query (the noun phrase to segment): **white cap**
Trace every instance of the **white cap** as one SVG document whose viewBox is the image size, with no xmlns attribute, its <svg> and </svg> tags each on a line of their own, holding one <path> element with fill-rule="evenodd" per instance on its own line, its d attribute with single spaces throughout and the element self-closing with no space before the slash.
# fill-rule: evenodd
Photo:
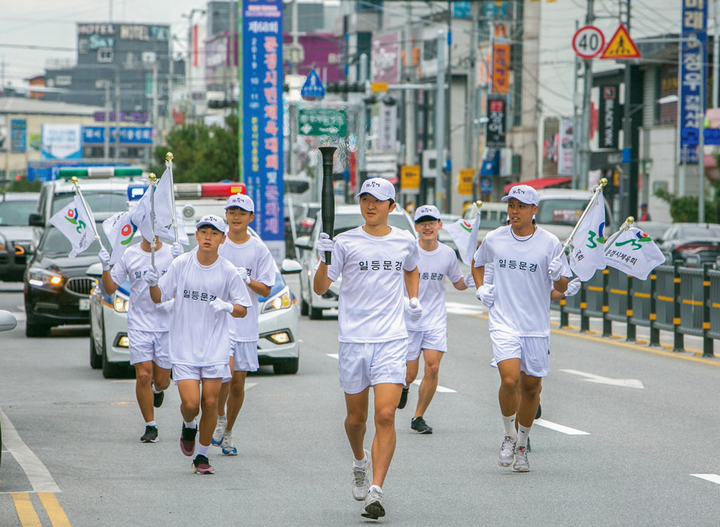
<svg viewBox="0 0 720 527">
<path fill-rule="evenodd" d="M 209 225 L 215 228 L 224 234 L 226 233 L 226 225 L 223 219 L 216 215 L 211 214 L 203 216 L 197 223 L 196 226 L 196 230 L 205 225 Z"/>
<path fill-rule="evenodd" d="M 360 191 L 355 197 L 359 197 L 363 194 L 367 193 L 382 201 L 394 200 L 396 195 L 394 185 L 387 180 L 381 177 L 374 177 L 366 180 L 363 184 Z"/>
<path fill-rule="evenodd" d="M 425 205 L 416 209 L 414 216 L 414 221 L 417 222 L 420 218 L 428 216 L 440 220 L 441 218 L 440 211 L 435 206 L 431 205 Z"/>
<path fill-rule="evenodd" d="M 502 198 L 503 203 L 509 201 L 509 199 L 514 198 L 525 204 L 538 206 L 539 201 L 537 191 L 529 185 L 518 185 L 513 187 L 512 187 L 508 195 Z"/>
<path fill-rule="evenodd" d="M 252 199 L 248 196 L 243 194 L 236 194 L 229 197 L 226 204 L 225 209 L 232 207 L 238 207 L 254 214 L 254 203 Z"/>
</svg>

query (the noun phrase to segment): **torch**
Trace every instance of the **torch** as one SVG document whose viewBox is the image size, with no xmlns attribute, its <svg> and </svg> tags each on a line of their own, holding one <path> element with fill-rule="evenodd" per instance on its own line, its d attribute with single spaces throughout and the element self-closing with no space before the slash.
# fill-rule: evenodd
<svg viewBox="0 0 720 527">
<path fill-rule="evenodd" d="M 327 234 L 332 239 L 334 235 L 334 224 L 335 216 L 334 199 L 333 178 L 332 174 L 333 170 L 333 157 L 337 147 L 328 146 L 319 148 L 322 155 L 323 163 L 323 171 L 322 200 L 321 198 L 323 232 Z M 327 265 L 331 265 L 331 252 L 325 252 L 325 261 Z"/>
</svg>

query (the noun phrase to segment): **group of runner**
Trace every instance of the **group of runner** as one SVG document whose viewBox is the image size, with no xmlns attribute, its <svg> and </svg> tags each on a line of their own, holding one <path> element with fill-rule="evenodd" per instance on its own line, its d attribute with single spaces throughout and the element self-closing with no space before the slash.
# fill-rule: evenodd
<svg viewBox="0 0 720 527">
<path fill-rule="evenodd" d="M 528 435 L 538 413 L 542 378 L 549 373 L 550 300 L 577 292 L 578 281 L 567 282 L 572 275 L 558 238 L 534 224 L 538 201 L 537 191 L 526 185 L 514 186 L 506 198 L 509 224 L 488 234 L 474 255 L 471 272 L 463 276 L 453 249 L 437 241 L 442 222 L 438 208 L 429 205 L 417 208 L 413 217 L 419 238 L 388 224 L 388 216 L 396 208 L 394 185 L 380 177 L 366 180 L 357 196 L 365 224 L 332 237 L 320 233 L 313 286 L 315 294 L 324 295 L 335 280 L 342 276 L 338 305 L 339 375 L 346 402 L 345 429 L 353 456 L 352 497 L 364 503 L 363 517 L 374 519 L 384 517 L 383 486 L 396 446 L 395 413 L 406 406 L 410 387 L 418 375 L 420 354 L 424 359 L 424 374 L 410 428 L 421 435 L 433 433 L 424 416 L 437 388 L 440 362 L 448 347 L 444 281 L 446 276 L 457 290 L 475 288 L 477 298 L 487 307 L 494 365 L 500 372 L 499 400 L 504 432 L 497 463 L 518 472 L 528 472 Z M 186 254 L 178 243 L 169 248 L 157 241 L 153 269 L 148 239 L 126 251 L 119 263 L 110 269 L 110 254 L 101 250 L 104 289 L 111 294 L 127 277 L 131 283 L 128 329 L 131 362 L 137 370 L 137 399 L 146 425 L 142 442 L 157 442 L 158 435 L 152 407 L 159 407 L 170 381 L 170 367 L 180 395 L 183 420 L 180 442 L 182 453 L 193 458 L 193 469 L 200 474 L 214 473 L 207 454 L 212 443 L 226 455 L 237 455 L 231 432 L 243 403 L 246 372 L 257 370 L 258 295 L 267 295 L 274 284 L 275 265 L 266 246 L 246 231 L 254 216 L 254 204 L 247 195 L 234 195 L 227 200 L 226 221 L 215 215 L 204 216 L 196 225 L 197 248 Z M 365 449 L 370 387 L 373 392 L 375 434 L 370 451 Z"/>
</svg>

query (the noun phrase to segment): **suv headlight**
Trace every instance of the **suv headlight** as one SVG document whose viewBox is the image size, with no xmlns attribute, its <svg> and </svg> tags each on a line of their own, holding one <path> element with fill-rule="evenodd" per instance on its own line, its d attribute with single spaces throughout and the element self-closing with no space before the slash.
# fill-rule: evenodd
<svg viewBox="0 0 720 527">
<path fill-rule="evenodd" d="M 288 286 L 287 286 L 278 293 L 272 297 L 268 298 L 264 304 L 262 311 L 263 313 L 275 310 L 288 309 L 295 303 L 295 299 L 292 295 Z"/>
<path fill-rule="evenodd" d="M 30 285 L 38 287 L 51 286 L 59 286 L 63 283 L 64 279 L 62 276 L 45 270 L 30 270 L 28 273 L 28 281 Z"/>
<path fill-rule="evenodd" d="M 0 251 L 5 251 L 6 249 L 6 241 L 4 237 L 2 236 L 0 236 Z"/>
<path fill-rule="evenodd" d="M 115 311 L 119 313 L 127 313 L 129 306 L 129 299 L 117 293 L 113 294 L 113 302 L 112 304 Z"/>
</svg>

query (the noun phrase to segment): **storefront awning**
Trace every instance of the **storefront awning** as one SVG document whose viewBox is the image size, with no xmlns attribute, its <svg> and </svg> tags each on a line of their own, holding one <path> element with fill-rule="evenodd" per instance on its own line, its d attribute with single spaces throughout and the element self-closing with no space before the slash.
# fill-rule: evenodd
<svg viewBox="0 0 720 527">
<path fill-rule="evenodd" d="M 546 188 L 559 187 L 572 182 L 572 177 L 545 177 L 547 178 L 542 178 L 514 183 L 508 184 L 504 186 L 505 195 L 515 186 L 522 184 L 530 186 L 538 190 Z"/>
</svg>

